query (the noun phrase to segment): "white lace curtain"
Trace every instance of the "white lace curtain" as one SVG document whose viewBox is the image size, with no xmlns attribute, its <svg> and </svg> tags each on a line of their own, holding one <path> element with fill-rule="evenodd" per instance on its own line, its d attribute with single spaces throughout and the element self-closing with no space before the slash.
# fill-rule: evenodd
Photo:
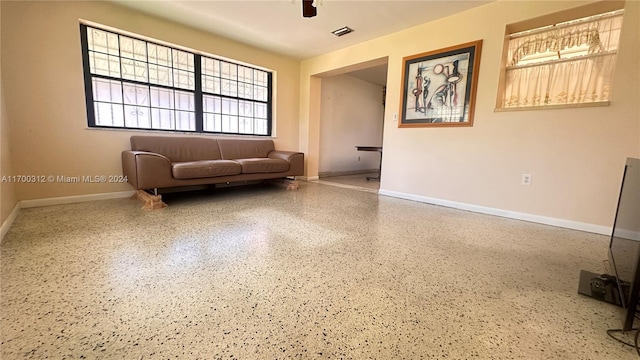
<svg viewBox="0 0 640 360">
<path fill-rule="evenodd" d="M 503 108 L 516 107 L 583 103 L 608 101 L 611 83 L 613 79 L 618 42 L 622 19 L 622 14 L 602 17 L 573 24 L 565 24 L 542 31 L 533 31 L 529 34 L 517 35 L 509 40 L 508 63 Z M 557 52 L 576 46 L 588 46 L 587 55 L 569 59 L 560 59 L 533 64 L 523 65 L 518 64 L 525 56 L 548 52 Z"/>
</svg>

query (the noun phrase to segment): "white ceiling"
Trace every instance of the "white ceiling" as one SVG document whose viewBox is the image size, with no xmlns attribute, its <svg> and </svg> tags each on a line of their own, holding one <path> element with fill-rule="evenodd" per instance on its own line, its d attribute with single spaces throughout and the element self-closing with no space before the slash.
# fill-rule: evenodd
<svg viewBox="0 0 640 360">
<path fill-rule="evenodd" d="M 111 0 L 147 13 L 191 26 L 257 47 L 299 59 L 304 59 L 320 55 L 405 29 L 478 6 L 494 0 L 415 0 L 411 1 L 365 0 L 316 0 L 317 16 L 312 18 L 303 18 L 301 0 L 165 0 L 161 1 L 147 0 Z M 330 32 L 344 26 L 348 26 L 355 31 L 342 37 L 337 37 Z M 370 82 L 381 82 L 381 69 L 374 74 L 365 70 L 360 76 L 374 76 Z M 386 66 L 384 76 L 386 82 Z"/>
</svg>

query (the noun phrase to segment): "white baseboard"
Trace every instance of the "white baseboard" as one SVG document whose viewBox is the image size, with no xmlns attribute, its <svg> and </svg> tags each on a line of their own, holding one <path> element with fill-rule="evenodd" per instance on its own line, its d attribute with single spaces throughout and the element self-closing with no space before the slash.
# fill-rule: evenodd
<svg viewBox="0 0 640 360">
<path fill-rule="evenodd" d="M 638 231 L 629 230 L 625 229 L 617 229 L 616 232 L 616 237 L 638 241 L 640 241 L 640 232 Z"/>
<path fill-rule="evenodd" d="M 2 224 L 0 228 L 0 243 L 3 241 L 6 234 L 9 230 L 17 216 L 21 207 L 21 205 L 18 201 L 14 207 L 12 211 L 8 217 Z"/>
<path fill-rule="evenodd" d="M 296 179 L 304 181 L 314 181 L 319 180 L 319 176 L 297 176 Z"/>
<path fill-rule="evenodd" d="M 526 221 L 548 225 L 576 230 L 605 235 L 611 235 L 612 228 L 610 227 L 561 219 L 542 216 L 505 210 L 445 200 L 398 192 L 380 189 L 379 194 L 381 195 L 404 199 L 452 208 L 480 213 L 508 218 Z"/>
<path fill-rule="evenodd" d="M 121 192 L 102 193 L 60 197 L 39 199 L 27 200 L 23 200 L 19 203 L 21 208 L 27 208 L 45 206 L 66 204 L 83 202 L 101 200 L 113 199 L 131 197 L 134 193 L 134 191 L 123 191 Z"/>
<path fill-rule="evenodd" d="M 362 170 L 339 171 L 331 172 L 333 171 L 325 172 L 319 172 L 318 176 L 321 178 L 328 177 L 345 176 L 356 175 L 365 174 L 378 173 L 378 169 L 366 169 Z"/>
<path fill-rule="evenodd" d="M 537 223 L 576 230 L 605 235 L 611 235 L 611 227 L 573 221 L 505 210 L 439 199 L 381 189 L 377 192 L 381 195 L 458 209 L 491 215 Z M 10 215 L 2 224 L 0 234 L 0 243 L 18 215 L 20 208 L 27 208 L 43 206 L 66 204 L 91 201 L 131 197 L 135 191 L 124 191 L 119 192 L 92 194 L 40 199 L 24 200 L 16 204 Z M 296 177 L 304 181 L 314 181 L 320 179 L 317 177 Z"/>
</svg>

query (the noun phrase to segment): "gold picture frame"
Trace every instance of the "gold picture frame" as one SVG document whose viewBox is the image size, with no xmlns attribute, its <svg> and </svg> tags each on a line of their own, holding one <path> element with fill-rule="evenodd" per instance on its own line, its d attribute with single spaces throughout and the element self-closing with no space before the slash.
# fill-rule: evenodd
<svg viewBox="0 0 640 360">
<path fill-rule="evenodd" d="M 471 42 L 410 56 L 403 58 L 403 68 L 402 77 L 400 119 L 397 127 L 424 127 L 473 126 L 474 109 L 482 44 L 482 39 Z"/>
</svg>

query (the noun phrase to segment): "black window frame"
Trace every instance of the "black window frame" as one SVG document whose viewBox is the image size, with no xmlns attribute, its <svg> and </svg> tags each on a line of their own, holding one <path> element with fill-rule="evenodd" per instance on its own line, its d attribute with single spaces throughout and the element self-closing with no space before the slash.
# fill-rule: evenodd
<svg viewBox="0 0 640 360">
<path fill-rule="evenodd" d="M 209 134 L 268 137 L 272 137 L 273 121 L 273 71 L 209 54 L 194 52 L 177 46 L 162 42 L 157 42 L 128 33 L 123 33 L 93 25 L 80 23 L 80 32 L 83 68 L 87 121 L 89 128 L 116 129 L 157 131 L 202 134 Z M 95 103 L 100 101 L 94 100 L 93 87 L 93 79 L 100 79 L 121 82 L 123 87 L 127 84 L 151 87 L 183 92 L 193 93 L 193 101 L 195 120 L 195 130 L 153 128 L 153 122 L 150 110 L 149 115 L 149 127 L 139 127 L 125 126 L 113 126 L 96 124 Z M 94 29 L 118 36 L 118 44 L 121 36 L 144 42 L 147 50 L 150 44 L 186 53 L 193 56 L 194 72 L 194 89 L 190 90 L 183 87 L 177 87 L 174 83 L 170 86 L 151 82 L 148 77 L 146 82 L 124 78 L 121 72 L 119 77 L 91 72 L 89 43 L 88 42 L 88 29 Z M 266 101 L 240 97 L 239 91 L 236 91 L 236 96 L 217 94 L 207 91 L 203 91 L 203 78 L 202 61 L 206 58 L 224 63 L 231 64 L 237 68 L 241 67 L 251 69 L 266 74 Z M 252 133 L 240 132 L 241 125 L 237 124 L 237 132 L 221 131 L 204 130 L 204 95 L 218 97 L 239 103 L 246 101 L 266 107 L 266 134 L 258 134 L 254 122 Z M 122 56 L 120 46 L 117 57 L 121 65 L 122 59 L 133 60 Z M 150 64 L 147 52 L 147 74 Z M 240 83 L 240 79 L 236 79 L 236 84 Z M 254 81 L 251 86 L 258 86 Z M 148 109 L 154 109 L 149 104 Z M 177 120 L 174 118 L 174 128 Z M 240 116 L 236 115 L 239 122 Z M 253 118 L 255 120 L 255 110 Z M 177 111 L 174 107 L 173 112 Z"/>
</svg>

